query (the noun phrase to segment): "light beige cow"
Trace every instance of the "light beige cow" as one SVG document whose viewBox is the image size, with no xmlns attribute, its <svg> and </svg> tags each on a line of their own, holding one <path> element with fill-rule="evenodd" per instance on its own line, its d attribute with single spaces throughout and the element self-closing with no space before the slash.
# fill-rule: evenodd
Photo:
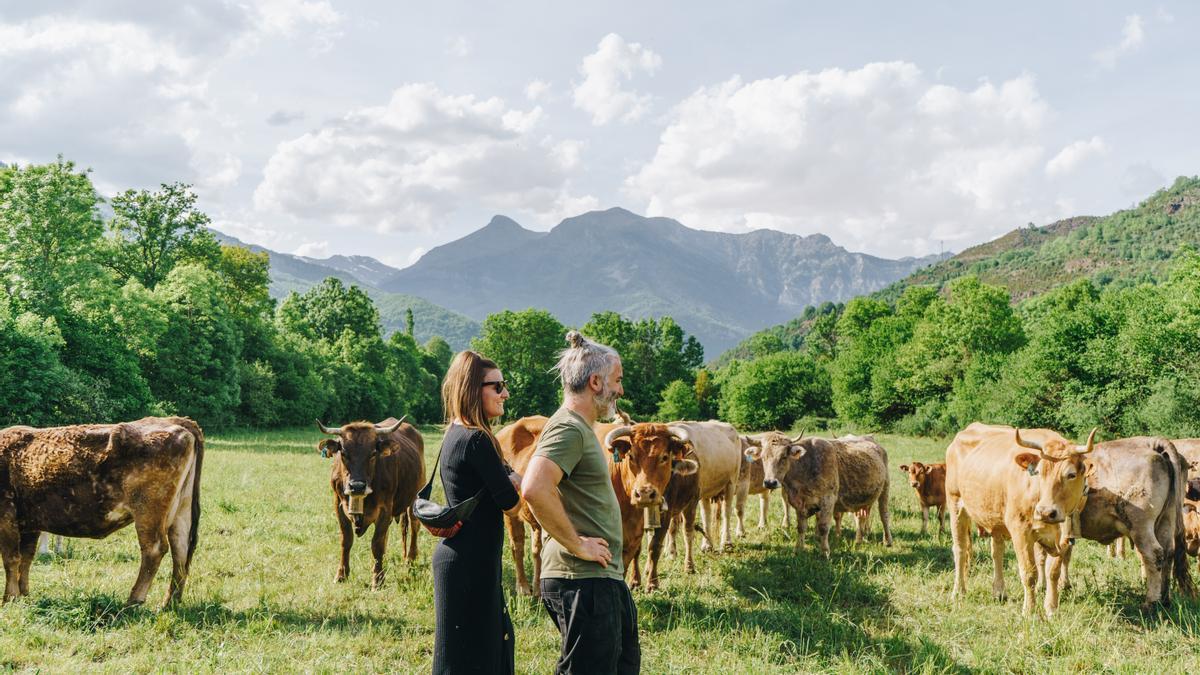
<svg viewBox="0 0 1200 675">
<path fill-rule="evenodd" d="M 677 434 L 682 434 L 691 446 L 699 466 L 699 490 L 697 495 L 704 539 L 700 550 L 709 550 L 714 537 L 711 528 L 716 525 L 713 499 L 719 497 L 721 506 L 721 532 L 718 549 L 722 550 L 731 547 L 730 531 L 733 499 L 742 461 L 741 439 L 732 425 L 717 421 L 701 422 L 673 422 L 668 425 Z M 694 532 L 687 529 L 683 534 L 689 538 L 688 547 L 692 544 Z"/>
<path fill-rule="evenodd" d="M 744 536 L 744 517 L 746 503 L 750 495 L 758 495 L 760 499 L 760 508 L 757 527 L 762 530 L 768 526 L 771 496 L 771 491 L 764 486 L 764 471 L 762 463 L 744 452 L 750 448 L 762 446 L 756 436 L 740 435 L 743 458 L 735 491 L 734 511 L 736 520 L 735 534 L 738 538 Z M 786 529 L 791 527 L 791 510 L 785 497 L 781 497 L 784 525 Z"/>
<path fill-rule="evenodd" d="M 1040 546 L 1050 553 L 1046 565 L 1048 581 L 1044 604 L 1048 616 L 1057 610 L 1062 564 L 1061 552 L 1072 543 L 1071 527 L 1087 498 L 1084 457 L 1094 449 L 1094 429 L 1085 446 L 1077 446 L 1051 430 L 1019 431 L 1011 427 L 974 423 L 958 433 L 946 450 L 946 493 L 953 543 L 955 578 L 951 598 L 958 599 L 966 594 L 971 541 L 972 522 L 991 533 L 991 551 L 994 565 L 993 594 L 1000 601 L 1006 598 L 1003 577 L 1004 539 L 1012 539 L 1024 593 L 1022 611 L 1027 615 L 1033 613 L 1035 588 L 1038 578 L 1035 547 Z"/>
</svg>

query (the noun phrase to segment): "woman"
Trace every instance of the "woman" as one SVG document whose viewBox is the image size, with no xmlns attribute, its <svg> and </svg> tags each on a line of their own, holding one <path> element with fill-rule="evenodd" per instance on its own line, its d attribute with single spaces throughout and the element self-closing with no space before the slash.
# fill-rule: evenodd
<svg viewBox="0 0 1200 675">
<path fill-rule="evenodd" d="M 470 350 L 459 353 L 451 364 L 441 388 L 447 423 L 439 466 L 448 504 L 455 505 L 480 493 L 480 499 L 471 515 L 454 535 L 439 541 L 432 556 L 436 619 L 433 673 L 514 673 L 514 637 L 501 586 L 501 558 L 503 534 L 502 511 L 518 506 L 520 477 L 504 464 L 489 422 L 503 414 L 505 400 L 510 397 L 501 372 L 495 363 Z"/>
</svg>

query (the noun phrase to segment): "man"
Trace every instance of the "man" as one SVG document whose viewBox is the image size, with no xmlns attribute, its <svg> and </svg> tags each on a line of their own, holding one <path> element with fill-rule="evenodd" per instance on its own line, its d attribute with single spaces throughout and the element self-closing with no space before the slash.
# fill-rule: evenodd
<svg viewBox="0 0 1200 675">
<path fill-rule="evenodd" d="M 573 330 L 566 336 L 570 346 L 562 352 L 556 366 L 563 386 L 563 405 L 546 423 L 522 483 L 522 493 L 544 530 L 540 590 L 542 601 L 563 637 L 556 673 L 637 673 L 640 667 L 636 609 L 623 577 L 621 516 L 604 451 L 591 428 L 598 418 L 614 415 L 616 400 L 623 395 L 621 360 L 612 348 L 592 342 Z"/>
</svg>

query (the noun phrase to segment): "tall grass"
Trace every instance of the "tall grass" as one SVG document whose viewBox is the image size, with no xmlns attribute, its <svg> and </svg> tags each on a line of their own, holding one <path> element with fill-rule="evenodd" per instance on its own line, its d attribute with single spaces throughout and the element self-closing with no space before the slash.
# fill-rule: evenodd
<svg viewBox="0 0 1200 675">
<path fill-rule="evenodd" d="M 948 537 L 922 536 L 915 496 L 896 467 L 910 460 L 937 460 L 945 441 L 883 436 L 892 463 L 893 548 L 882 547 L 876 517 L 872 542 L 853 550 L 849 527 L 827 563 L 810 550 L 793 554 L 794 532 L 784 532 L 776 498 L 768 530 L 756 530 L 758 500 L 749 500 L 746 535 L 730 554 L 701 554 L 696 575 L 684 576 L 680 560 L 666 560 L 661 591 L 637 594 L 645 672 L 810 672 L 1123 671 L 1194 672 L 1200 662 L 1200 605 L 1185 601 L 1152 615 L 1140 614 L 1141 584 L 1136 559 L 1112 560 L 1094 542 L 1081 544 L 1071 568 L 1074 584 L 1053 621 L 1022 618 L 1012 552 L 1007 559 L 1009 602 L 991 600 L 989 548 L 979 540 L 967 599 L 955 605 L 949 601 L 952 565 Z M 72 540 L 64 558 L 39 558 L 32 571 L 32 596 L 0 608 L 0 670 L 89 671 L 429 671 L 433 633 L 432 589 L 428 565 L 434 540 L 422 532 L 419 562 L 410 566 L 401 560 L 397 535 L 388 554 L 388 579 L 383 591 L 369 590 L 370 553 L 366 540 L 356 541 L 349 581 L 333 584 L 339 546 L 325 461 L 313 449 L 319 434 L 306 430 L 240 433 L 209 438 L 205 467 L 200 545 L 182 606 L 160 611 L 167 587 L 167 563 L 159 573 L 147 609 L 122 607 L 137 570 L 137 544 L 131 528 L 102 541 Z M 551 672 L 558 648 L 558 634 L 536 601 L 514 596 L 510 554 L 505 549 L 505 578 L 516 628 L 519 671 Z M 439 433 L 428 429 L 427 462 L 436 454 Z"/>
</svg>

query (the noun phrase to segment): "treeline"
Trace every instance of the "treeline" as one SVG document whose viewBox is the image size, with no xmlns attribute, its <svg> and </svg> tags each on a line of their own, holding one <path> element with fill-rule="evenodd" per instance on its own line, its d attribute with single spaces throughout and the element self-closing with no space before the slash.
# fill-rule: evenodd
<svg viewBox="0 0 1200 675">
<path fill-rule="evenodd" d="M 206 227 L 210 219 L 195 208 L 196 197 L 185 184 L 164 184 L 158 191 L 129 190 L 110 199 L 108 217 L 87 172 L 60 158 L 52 164 L 0 168 L 0 314 L 0 424 L 48 425 L 133 419 L 146 414 L 184 414 L 195 418 L 207 427 L 311 424 L 314 417 L 337 421 L 407 414 L 426 422 L 441 419 L 438 386 L 452 353 L 440 337 L 418 346 L 409 330 L 383 338 L 378 311 L 363 291 L 331 278 L 303 295 L 294 294 L 278 305 L 269 295 L 268 255 L 218 244 Z"/>
<path fill-rule="evenodd" d="M 974 421 L 1054 428 L 1079 436 L 1095 426 L 1115 435 L 1161 434 L 1175 437 L 1200 435 L 1200 287 L 1200 255 L 1185 250 L 1176 255 L 1165 281 L 1101 285 L 1090 279 L 1079 279 L 1013 306 L 1006 288 L 980 282 L 974 275 L 955 279 L 940 292 L 931 286 L 910 286 L 893 302 L 863 296 L 816 318 L 797 351 L 767 333 L 749 343 L 750 358 L 732 361 L 716 373 L 718 384 L 752 393 L 748 396 L 722 390 L 720 415 L 747 428 L 789 427 L 797 423 L 819 425 L 827 415 L 862 429 L 887 430 L 916 435 L 950 434 Z"/>
</svg>

